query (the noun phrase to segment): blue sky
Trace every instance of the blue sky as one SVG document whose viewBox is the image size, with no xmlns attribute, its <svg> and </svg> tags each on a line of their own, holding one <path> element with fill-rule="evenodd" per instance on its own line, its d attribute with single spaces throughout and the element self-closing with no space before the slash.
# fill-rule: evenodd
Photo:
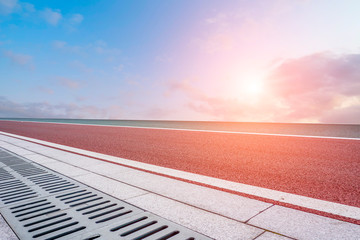
<svg viewBox="0 0 360 240">
<path fill-rule="evenodd" d="M 46 117 L 193 120 L 303 122 L 360 123 L 360 22 L 358 18 L 360 11 L 360 1 L 321 0 L 293 1 L 276 0 L 262 1 L 173 1 L 30 1 L 0 0 L 0 117 Z"/>
</svg>

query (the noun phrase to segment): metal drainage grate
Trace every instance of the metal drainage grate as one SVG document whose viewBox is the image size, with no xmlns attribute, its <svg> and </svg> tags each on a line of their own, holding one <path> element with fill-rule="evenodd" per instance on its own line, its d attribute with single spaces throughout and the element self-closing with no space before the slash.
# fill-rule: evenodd
<svg viewBox="0 0 360 240">
<path fill-rule="evenodd" d="M 14 165 L 17 164 L 28 163 L 25 160 L 15 157 L 9 154 L 8 154 L 1 157 L 0 158 L 1 167 Z"/>
<path fill-rule="evenodd" d="M 189 240 L 198 239 L 211 239 L 205 236 L 152 214 L 101 192 L 21 157 L 16 156 L 0 150 L 0 156 L 6 156 L 0 160 L 5 166 L 0 168 L 0 212 L 20 239 L 76 239 L 80 240 L 101 239 L 154 239 L 164 240 L 185 239 Z"/>
</svg>

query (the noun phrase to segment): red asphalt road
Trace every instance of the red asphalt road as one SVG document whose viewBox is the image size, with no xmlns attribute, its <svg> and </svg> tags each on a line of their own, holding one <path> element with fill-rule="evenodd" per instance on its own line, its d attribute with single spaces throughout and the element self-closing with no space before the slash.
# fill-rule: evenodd
<svg viewBox="0 0 360 240">
<path fill-rule="evenodd" d="M 360 140 L 354 140 L 292 137 L 203 132 L 182 131 L 118 127 L 41 123 L 0 121 L 0 131 L 16 134 L 83 149 L 138 161 L 242 183 L 320 199 L 353 206 L 360 207 Z"/>
</svg>

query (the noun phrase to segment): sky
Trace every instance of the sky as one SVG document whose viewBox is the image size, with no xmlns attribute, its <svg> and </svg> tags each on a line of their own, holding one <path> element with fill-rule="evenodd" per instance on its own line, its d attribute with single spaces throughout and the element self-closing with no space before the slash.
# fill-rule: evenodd
<svg viewBox="0 0 360 240">
<path fill-rule="evenodd" d="M 360 0 L 240 0 L 233 1 L 197 0 L 188 1 L 176 0 L 146 0 L 140 1 L 122 0 L 80 0 L 74 1 L 42 0 L 32 1 L 0 0 L 0 117 L 61 118 L 86 118 L 164 120 L 195 120 L 218 121 L 330 123 L 360 124 Z"/>
</svg>

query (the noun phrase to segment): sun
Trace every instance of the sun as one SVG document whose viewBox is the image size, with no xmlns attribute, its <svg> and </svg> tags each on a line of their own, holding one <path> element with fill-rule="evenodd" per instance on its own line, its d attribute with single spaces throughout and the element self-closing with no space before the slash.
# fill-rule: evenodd
<svg viewBox="0 0 360 240">
<path fill-rule="evenodd" d="M 255 75 L 249 75 L 244 78 L 242 82 L 242 87 L 243 93 L 247 95 L 248 96 L 256 97 L 262 94 L 264 90 L 263 78 L 261 76 Z"/>
<path fill-rule="evenodd" d="M 250 103 L 256 102 L 262 98 L 265 93 L 266 89 L 265 82 L 266 78 L 266 74 L 262 71 L 246 71 L 244 72 L 239 72 L 233 75 L 233 82 L 232 89 L 230 90 L 239 101 L 244 101 Z"/>
<path fill-rule="evenodd" d="M 249 79 L 249 82 L 245 83 L 244 89 L 247 94 L 252 95 L 259 95 L 263 90 L 263 85 L 261 81 L 254 79 Z"/>
</svg>

